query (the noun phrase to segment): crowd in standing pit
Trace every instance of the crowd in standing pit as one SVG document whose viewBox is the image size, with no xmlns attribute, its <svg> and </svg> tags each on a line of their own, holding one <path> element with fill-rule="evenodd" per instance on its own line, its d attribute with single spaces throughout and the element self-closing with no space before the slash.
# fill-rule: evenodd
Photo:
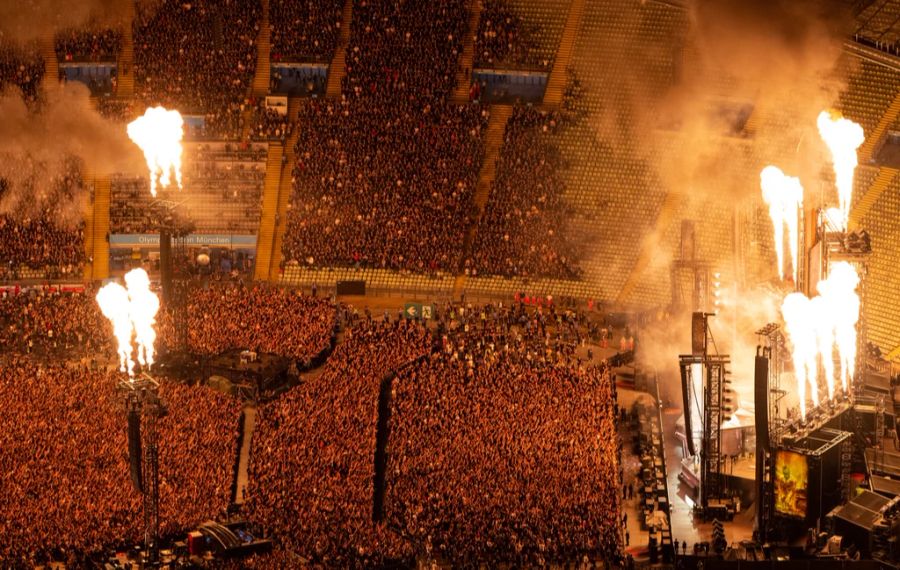
<svg viewBox="0 0 900 570">
<path fill-rule="evenodd" d="M 126 441 L 126 415 L 116 387 L 121 375 L 84 367 L 41 366 L 23 358 L 6 355 L 0 361 L 0 398 L 4 403 L 4 413 L 0 419 L 0 530 L 4 538 L 0 546 L 0 567 L 15 568 L 46 563 L 49 557 L 69 562 L 70 567 L 82 567 L 83 556 L 116 544 L 141 540 L 141 498 L 130 482 Z M 212 391 L 163 382 L 159 393 L 170 411 L 159 423 L 161 513 L 161 533 L 182 532 L 209 518 L 222 515 L 230 500 L 238 425 L 240 402 Z"/>
<path fill-rule="evenodd" d="M 531 352 L 526 344 L 500 333 L 491 337 L 450 339 L 442 350 L 421 364 L 403 371 L 394 382 L 386 498 L 390 522 L 427 556 L 450 560 L 456 565 L 513 563 L 524 566 L 543 567 L 548 564 L 583 559 L 608 560 L 618 552 L 619 486 L 614 390 L 605 368 L 574 368 L 559 364 L 540 350 Z"/>
<path fill-rule="evenodd" d="M 177 0 L 161 0 L 144 7 L 139 5 L 134 24 L 134 60 L 135 96 L 148 105 L 160 105 L 178 109 L 183 113 L 205 115 L 207 136 L 234 138 L 240 135 L 242 124 L 240 114 L 256 68 L 257 51 L 256 44 L 262 11 L 260 0 L 196 0 L 188 3 Z"/>
<path fill-rule="evenodd" d="M 483 152 L 483 132 L 490 112 L 478 105 L 460 106 L 448 104 L 468 19 L 464 1 L 440 2 L 415 1 L 359 2 L 354 7 L 341 101 L 310 102 L 300 110 L 296 163 L 293 170 L 294 190 L 283 248 L 285 259 L 308 265 L 359 265 L 424 272 L 454 270 L 474 206 L 474 190 Z"/>
<path fill-rule="evenodd" d="M 466 260 L 466 271 L 472 275 L 485 274 L 532 278 L 545 277 L 561 279 L 579 279 L 582 273 L 578 265 L 579 253 L 566 225 L 574 214 L 564 199 L 565 184 L 561 171 L 563 159 L 556 141 L 558 131 L 564 127 L 565 116 L 561 113 L 538 110 L 528 107 L 516 106 L 506 127 L 504 144 L 496 166 L 496 175 L 489 200 L 481 219 L 470 259 Z"/>
<path fill-rule="evenodd" d="M 207 288 L 194 288 L 188 294 L 188 346 L 193 354 L 213 355 L 235 349 L 247 349 L 284 356 L 307 362 L 328 349 L 335 326 L 335 307 L 329 300 L 307 296 L 287 289 L 263 287 L 214 286 Z"/>
<path fill-rule="evenodd" d="M 347 331 L 345 341 L 337 347 L 321 375 L 294 388 L 279 399 L 260 409 L 253 439 L 245 507 L 247 516 L 287 548 L 324 567 L 374 567 L 386 558 L 398 558 L 410 555 L 409 547 L 386 527 L 372 523 L 373 468 L 379 393 L 383 377 L 399 366 L 426 353 L 430 347 L 430 337 L 421 326 L 410 321 L 386 322 L 363 320 Z"/>
</svg>

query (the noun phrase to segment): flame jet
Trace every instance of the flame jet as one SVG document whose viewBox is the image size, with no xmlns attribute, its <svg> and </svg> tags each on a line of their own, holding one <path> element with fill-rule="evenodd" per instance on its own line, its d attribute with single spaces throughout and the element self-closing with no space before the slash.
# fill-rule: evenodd
<svg viewBox="0 0 900 570">
<path fill-rule="evenodd" d="M 849 390 L 849 385 L 855 373 L 855 363 L 857 351 L 857 335 L 856 326 L 859 320 L 860 300 L 856 290 L 860 282 L 856 269 L 849 262 L 837 262 L 831 266 L 828 278 L 817 285 L 817 289 L 822 297 L 828 300 L 829 312 L 831 316 L 835 342 L 837 346 L 841 365 L 841 388 L 845 393 Z"/>
<path fill-rule="evenodd" d="M 131 339 L 133 327 L 130 316 L 130 302 L 127 290 L 117 283 L 109 283 L 98 291 L 96 298 L 102 313 L 112 322 L 114 335 L 117 341 L 117 349 L 121 372 L 127 372 L 129 376 L 133 376 L 134 362 L 131 357 L 132 351 Z"/>
<path fill-rule="evenodd" d="M 134 361 L 132 357 L 135 348 L 131 341 L 133 336 L 137 344 L 137 360 L 143 366 L 150 367 L 154 364 L 156 332 L 154 328 L 155 318 L 160 306 L 158 296 L 149 289 L 150 283 L 149 277 L 143 269 L 134 269 L 125 275 L 127 289 L 116 283 L 109 283 L 98 291 L 96 298 L 103 314 L 112 322 L 117 343 L 121 372 L 127 372 L 130 377 L 134 376 Z"/>
<path fill-rule="evenodd" d="M 803 203 L 803 188 L 798 178 L 785 175 L 780 169 L 774 166 L 767 166 L 761 171 L 760 178 L 763 198 L 769 208 L 769 212 L 774 231 L 774 241 L 778 264 L 779 279 L 784 279 L 784 227 L 787 226 L 793 279 L 797 282 L 799 246 L 799 216 Z"/>
<path fill-rule="evenodd" d="M 803 293 L 795 292 L 785 297 L 782 307 L 782 314 L 785 321 L 785 325 L 792 344 L 792 357 L 798 393 L 801 416 L 805 420 L 807 402 L 806 393 L 807 383 L 811 387 L 810 394 L 814 407 L 819 404 L 817 377 L 818 379 L 818 341 L 814 324 L 814 317 L 810 301 Z"/>
<path fill-rule="evenodd" d="M 820 135 L 828 147 L 832 154 L 836 185 L 839 197 L 839 207 L 841 214 L 841 230 L 846 231 L 848 227 L 850 210 L 852 203 L 852 198 L 855 169 L 858 163 L 857 150 L 865 140 L 864 131 L 860 125 L 848 119 L 839 116 L 835 118 L 827 111 L 823 111 L 818 115 L 817 124 Z"/>
<path fill-rule="evenodd" d="M 181 142 L 184 136 L 183 119 L 179 112 L 159 107 L 148 108 L 143 116 L 128 124 L 127 129 L 128 137 L 143 150 L 150 174 L 150 186 L 151 194 L 156 197 L 157 183 L 164 188 L 169 186 L 171 182 L 170 177 L 173 173 L 178 187 L 182 189 L 181 159 L 183 150 Z"/>
<path fill-rule="evenodd" d="M 129 314 L 134 331 L 137 344 L 137 360 L 143 366 L 152 366 L 154 362 L 154 345 L 156 337 L 156 332 L 153 327 L 160 306 L 159 297 L 150 290 L 150 281 L 146 272 L 142 269 L 135 269 L 124 275 L 130 300 Z"/>
</svg>

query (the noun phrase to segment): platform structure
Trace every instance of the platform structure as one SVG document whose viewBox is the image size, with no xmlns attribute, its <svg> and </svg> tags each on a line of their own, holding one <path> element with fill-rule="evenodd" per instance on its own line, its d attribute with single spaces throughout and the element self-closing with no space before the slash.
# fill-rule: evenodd
<svg viewBox="0 0 900 570">
<path fill-rule="evenodd" d="M 137 377 L 121 381 L 119 385 L 129 420 L 129 438 L 128 449 L 133 483 L 142 496 L 142 509 L 144 528 L 144 546 L 151 566 L 159 563 L 159 471 L 158 420 L 166 415 L 167 411 L 159 396 L 159 383 L 146 372 Z"/>
</svg>

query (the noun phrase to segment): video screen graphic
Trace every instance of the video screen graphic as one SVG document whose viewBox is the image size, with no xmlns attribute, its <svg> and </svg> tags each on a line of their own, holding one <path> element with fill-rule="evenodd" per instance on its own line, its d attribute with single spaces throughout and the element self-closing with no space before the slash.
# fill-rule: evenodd
<svg viewBox="0 0 900 570">
<path fill-rule="evenodd" d="M 780 450 L 776 452 L 775 483 L 775 509 L 777 513 L 794 517 L 805 518 L 807 514 L 808 472 L 807 460 L 805 456 L 794 452 Z"/>
</svg>

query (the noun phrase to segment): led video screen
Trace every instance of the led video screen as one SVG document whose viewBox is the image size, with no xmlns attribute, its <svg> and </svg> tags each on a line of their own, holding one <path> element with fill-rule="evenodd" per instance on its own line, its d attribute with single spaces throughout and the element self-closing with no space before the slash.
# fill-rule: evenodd
<svg viewBox="0 0 900 570">
<path fill-rule="evenodd" d="M 809 480 L 807 458 L 798 453 L 782 450 L 778 450 L 776 454 L 775 479 L 775 511 L 780 514 L 793 517 L 805 518 L 807 514 L 808 488 Z"/>
</svg>

